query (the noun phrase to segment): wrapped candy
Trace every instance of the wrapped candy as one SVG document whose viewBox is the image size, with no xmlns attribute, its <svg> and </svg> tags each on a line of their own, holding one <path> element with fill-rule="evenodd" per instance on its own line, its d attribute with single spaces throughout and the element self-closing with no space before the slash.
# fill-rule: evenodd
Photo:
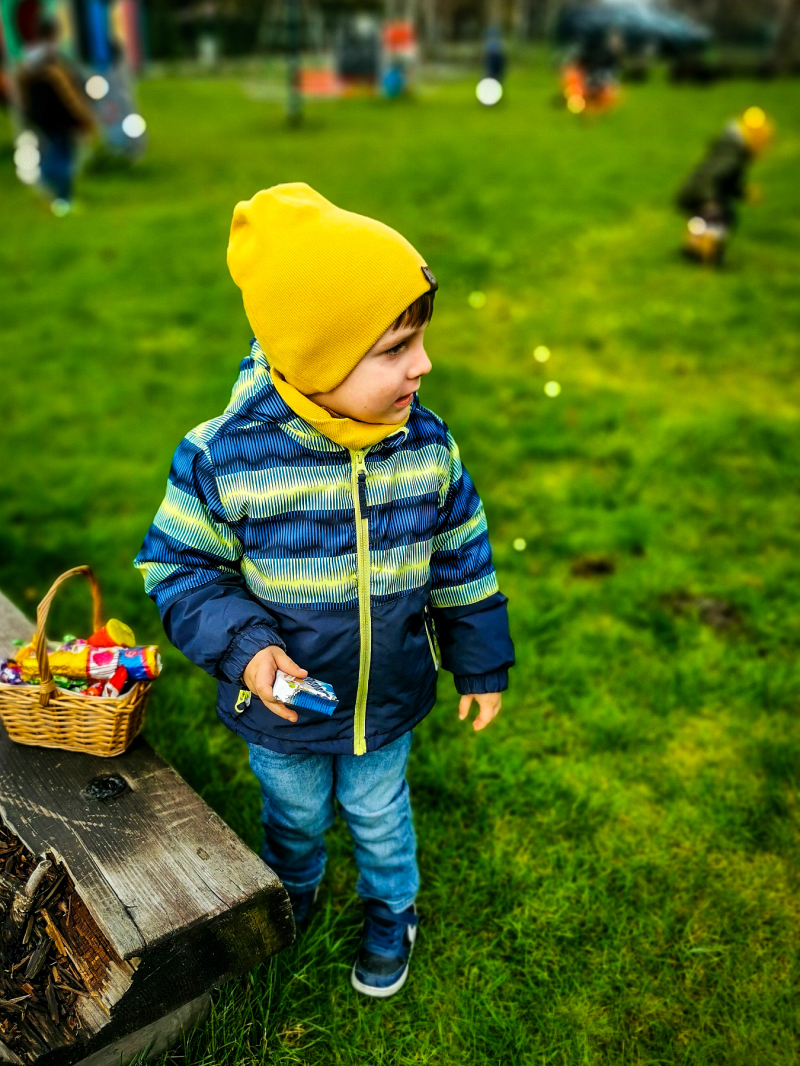
<svg viewBox="0 0 800 1066">
<path fill-rule="evenodd" d="M 14 685 L 19 685 L 24 683 L 21 676 L 21 672 L 19 666 L 15 663 L 4 660 L 0 662 L 0 683 Z"/>
<path fill-rule="evenodd" d="M 105 625 L 93 633 L 87 643 L 92 646 L 105 648 L 112 647 L 124 647 L 129 648 L 135 646 L 136 642 L 133 630 L 124 623 L 117 619 L 111 618 Z"/>
<path fill-rule="evenodd" d="M 150 680 L 161 673 L 161 659 L 157 646 L 129 648 L 114 647 L 96 648 L 84 642 L 76 642 L 48 653 L 51 673 L 73 679 L 87 679 L 106 681 L 112 679 L 118 668 L 123 666 L 131 680 Z M 33 646 L 29 645 L 19 651 L 16 659 L 20 667 L 23 681 L 29 683 L 39 676 L 39 667 Z"/>
<path fill-rule="evenodd" d="M 129 681 L 129 675 L 127 669 L 123 666 L 119 666 L 112 677 L 106 681 L 102 688 L 101 695 L 107 698 L 115 698 L 119 696 Z"/>
<path fill-rule="evenodd" d="M 118 664 L 125 667 L 130 678 L 137 681 L 153 679 L 160 674 L 162 666 L 160 654 L 157 646 L 141 646 L 143 647 L 122 648 L 119 652 Z"/>
<path fill-rule="evenodd" d="M 273 687 L 273 697 L 288 706 L 300 707 L 331 716 L 339 703 L 332 686 L 310 677 L 299 679 L 277 669 Z"/>
</svg>

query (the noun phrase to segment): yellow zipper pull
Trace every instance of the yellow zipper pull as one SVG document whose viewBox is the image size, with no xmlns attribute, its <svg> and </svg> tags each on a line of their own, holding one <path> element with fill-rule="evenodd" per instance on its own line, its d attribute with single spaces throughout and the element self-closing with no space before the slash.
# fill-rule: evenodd
<svg viewBox="0 0 800 1066">
<path fill-rule="evenodd" d="M 357 480 L 358 492 L 359 512 L 361 520 L 368 517 L 367 510 L 366 487 L 366 469 L 363 452 L 356 452 L 356 459 Z"/>
</svg>

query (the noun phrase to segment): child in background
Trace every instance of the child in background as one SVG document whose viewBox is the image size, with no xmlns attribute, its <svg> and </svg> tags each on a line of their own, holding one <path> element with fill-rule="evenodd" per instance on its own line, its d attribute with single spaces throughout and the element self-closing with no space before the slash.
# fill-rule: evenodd
<svg viewBox="0 0 800 1066">
<path fill-rule="evenodd" d="M 773 125 L 760 107 L 749 107 L 735 120 L 727 123 L 720 136 L 713 141 L 704 157 L 684 183 L 677 196 L 678 207 L 688 216 L 687 230 L 683 251 L 689 258 L 718 263 L 722 261 L 729 230 L 736 224 L 736 204 L 748 196 L 747 173 L 753 161 L 765 151 L 773 137 Z"/>
<path fill-rule="evenodd" d="M 58 51 L 59 27 L 53 19 L 45 19 L 40 22 L 37 42 L 27 53 L 18 77 L 22 108 L 25 118 L 37 131 L 40 143 L 42 180 L 53 196 L 51 207 L 54 214 L 63 218 L 73 207 L 73 186 L 79 136 L 92 133 L 96 124 L 77 71 Z"/>
<path fill-rule="evenodd" d="M 461 697 L 458 716 L 464 721 L 474 700 L 479 706 L 473 729 L 482 730 L 498 713 L 513 657 L 505 598 L 498 590 L 481 502 L 445 423 L 421 405 L 415 393 L 431 367 L 423 342 L 438 284 L 422 258 L 404 238 L 381 223 L 337 208 L 305 184 L 275 186 L 236 206 L 227 257 L 255 336 L 225 413 L 190 432 L 176 451 L 165 498 L 136 560 L 172 642 L 219 681 L 217 711 L 222 721 L 246 740 L 263 795 L 264 857 L 288 889 L 297 923 L 306 921 L 325 868 L 325 832 L 333 822 L 336 799 L 353 838 L 365 916 L 363 937 L 350 980 L 366 996 L 389 997 L 404 984 L 417 924 L 415 901 L 419 885 L 415 837 L 405 773 L 413 729 L 434 706 L 438 663 L 436 641 Z M 332 716 L 288 706 L 273 699 L 276 670 L 332 684 L 339 702 Z"/>
</svg>

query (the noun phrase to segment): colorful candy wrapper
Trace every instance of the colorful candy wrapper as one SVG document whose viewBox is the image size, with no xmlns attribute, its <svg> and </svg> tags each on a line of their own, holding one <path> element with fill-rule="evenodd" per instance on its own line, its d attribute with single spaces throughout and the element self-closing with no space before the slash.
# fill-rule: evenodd
<svg viewBox="0 0 800 1066">
<path fill-rule="evenodd" d="M 327 715 L 332 715 L 339 702 L 332 687 L 328 684 L 309 677 L 298 679 L 278 669 L 273 686 L 273 697 L 288 706 L 300 707 Z"/>
<path fill-rule="evenodd" d="M 14 685 L 20 685 L 24 683 L 21 676 L 20 668 L 14 663 L 10 663 L 6 660 L 0 661 L 0 683 Z"/>
<path fill-rule="evenodd" d="M 48 653 L 51 672 L 72 679 L 110 680 L 119 666 L 124 666 L 131 680 L 147 680 L 158 676 L 161 670 L 161 661 L 157 646 L 130 648 L 94 648 L 84 642 L 76 643 Z M 29 684 L 39 673 L 38 663 L 32 644 L 20 650 L 16 658 L 20 666 L 23 680 Z"/>
<path fill-rule="evenodd" d="M 136 642 L 134 634 L 131 628 L 117 619 L 112 618 L 102 627 L 95 632 L 88 640 L 88 644 L 95 647 L 107 648 L 112 647 L 124 647 L 129 648 L 135 646 Z"/>
<path fill-rule="evenodd" d="M 107 698 L 118 698 L 129 679 L 128 670 L 123 666 L 119 666 L 112 677 L 103 685 L 101 695 Z"/>
<path fill-rule="evenodd" d="M 135 681 L 148 680 L 156 677 L 160 674 L 162 667 L 161 657 L 157 646 L 145 646 L 119 649 L 119 665 L 125 667 L 130 678 Z"/>
</svg>

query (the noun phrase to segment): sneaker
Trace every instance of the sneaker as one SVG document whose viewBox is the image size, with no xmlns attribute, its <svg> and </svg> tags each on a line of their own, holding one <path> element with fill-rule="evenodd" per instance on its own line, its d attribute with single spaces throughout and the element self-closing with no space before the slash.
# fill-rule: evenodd
<svg viewBox="0 0 800 1066">
<path fill-rule="evenodd" d="M 358 992 L 372 997 L 383 998 L 393 995 L 403 987 L 408 975 L 410 956 L 416 936 L 418 920 L 415 905 L 400 913 L 393 912 L 382 903 L 373 900 L 365 902 L 365 918 L 362 942 L 351 975 L 351 984 Z"/>
<path fill-rule="evenodd" d="M 310 916 L 311 909 L 316 901 L 319 893 L 319 885 L 314 888 L 303 892 L 296 892 L 288 891 L 296 927 L 301 932 L 307 926 Z"/>
</svg>

